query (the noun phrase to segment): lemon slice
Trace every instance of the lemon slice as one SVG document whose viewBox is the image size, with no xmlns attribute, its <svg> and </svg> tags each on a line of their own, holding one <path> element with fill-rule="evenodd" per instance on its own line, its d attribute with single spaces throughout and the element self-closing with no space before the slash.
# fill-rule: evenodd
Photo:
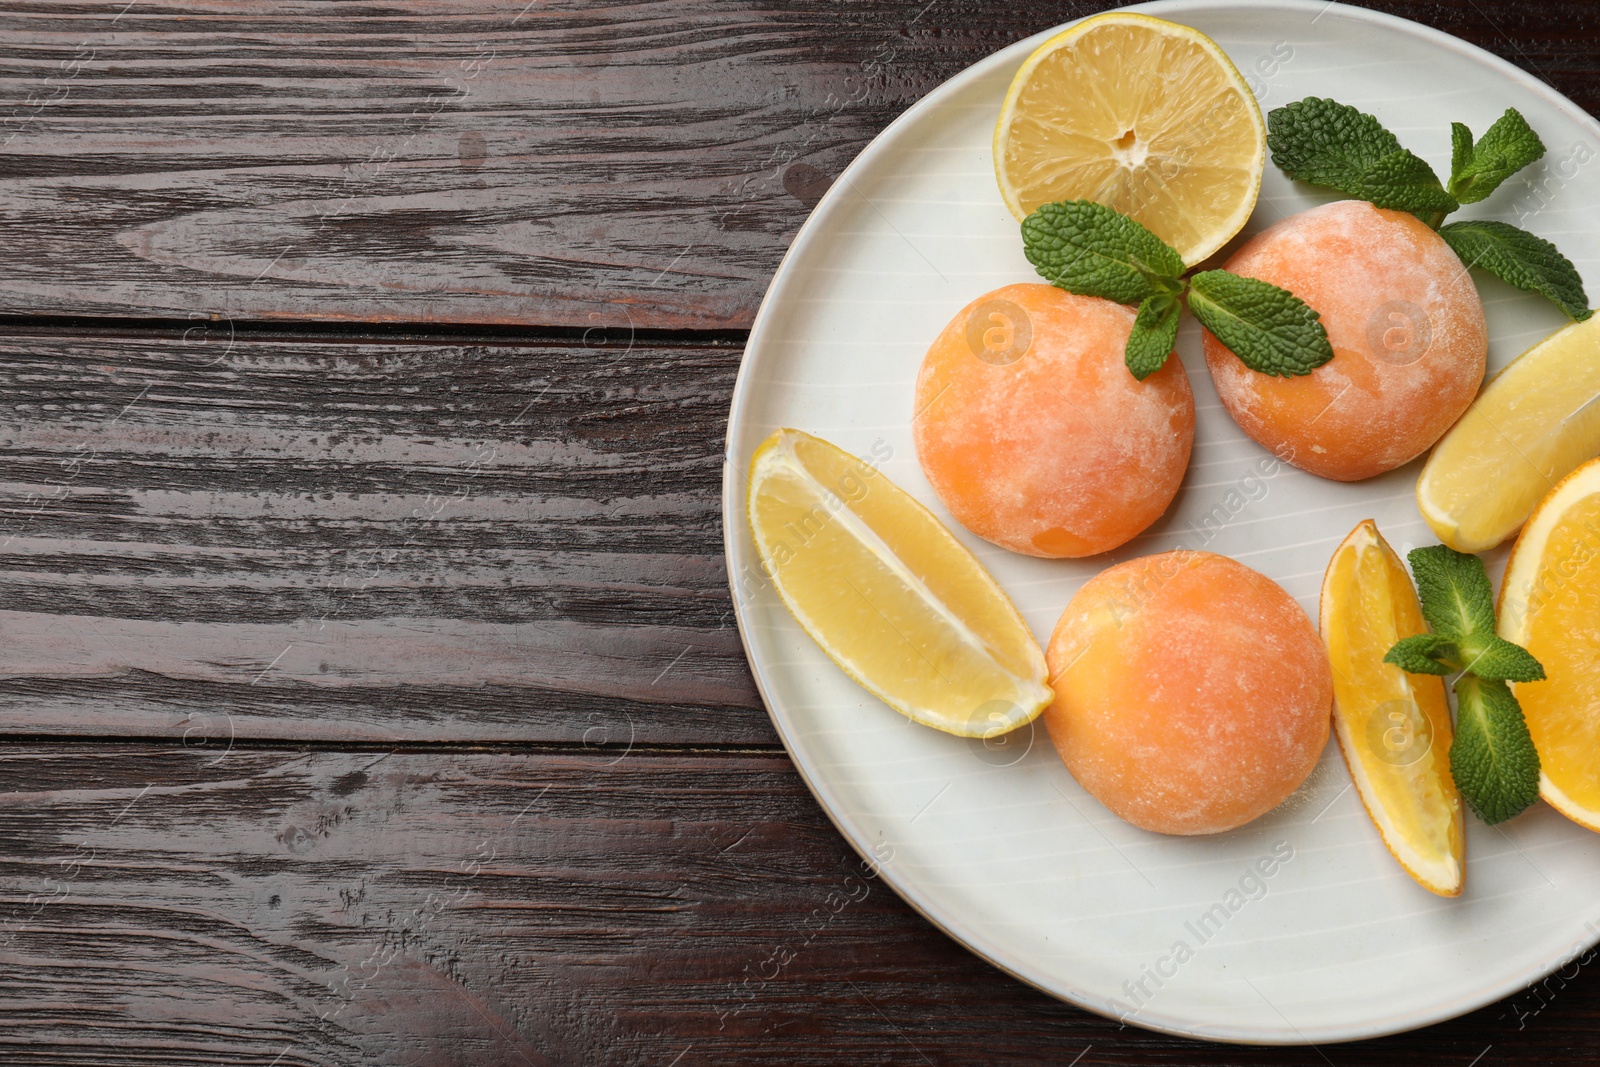
<svg viewBox="0 0 1600 1067">
<path fill-rule="evenodd" d="M 1503 542 L 1521 527 L 1536 504 L 1578 465 L 1600 453 L 1600 317 L 1564 327 L 1520 355 L 1485 387 L 1482 393 L 1436 445 L 1417 483 L 1418 509 L 1441 541 L 1460 552 L 1479 553 Z"/>
<path fill-rule="evenodd" d="M 1412 675 L 1382 659 L 1399 639 L 1426 631 L 1409 573 L 1369 519 L 1359 524 L 1336 549 L 1326 571 L 1321 594 L 1320 626 L 1334 672 L 1334 731 L 1361 799 L 1389 851 L 1421 886 L 1441 896 L 1459 896 L 1464 880 L 1464 836 L 1462 803 L 1449 769 L 1452 728 L 1443 680 L 1436 676 Z"/>
<path fill-rule="evenodd" d="M 1536 507 L 1516 543 L 1507 566 L 1500 595 L 1498 628 L 1500 635 L 1527 648 L 1545 668 L 1546 681 L 1511 684 L 1522 708 L 1541 763 L 1540 795 L 1557 810 L 1590 830 L 1600 830 L 1600 768 L 1595 757 L 1600 751 L 1600 460 L 1593 460 L 1575 469 Z"/>
<path fill-rule="evenodd" d="M 1042 204 L 1075 199 L 1092 199 L 1131 216 L 1175 248 L 1189 266 L 1213 254 L 1245 225 L 1257 200 L 1266 157 L 1265 128 L 1254 94 L 1218 44 L 1192 28 L 1141 14 L 1110 12 L 1085 19 L 1043 43 L 1023 62 L 1006 95 L 994 135 L 993 152 L 999 189 L 1009 210 L 1020 221 Z"/>
<path fill-rule="evenodd" d="M 779 429 L 758 447 L 752 460 L 747 513 L 765 573 L 769 573 L 785 605 L 830 658 L 876 696 L 913 720 L 962 737 L 994 737 L 1034 719 L 1053 698 L 1042 651 L 1013 604 L 981 564 L 928 510 L 874 468 L 825 441 L 794 429 Z"/>
</svg>

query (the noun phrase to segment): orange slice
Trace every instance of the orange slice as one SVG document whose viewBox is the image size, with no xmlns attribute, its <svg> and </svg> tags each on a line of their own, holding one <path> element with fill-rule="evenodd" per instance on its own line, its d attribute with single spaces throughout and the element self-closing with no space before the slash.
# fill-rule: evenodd
<svg viewBox="0 0 1600 1067">
<path fill-rule="evenodd" d="M 1600 830 L 1600 660 L 1600 458 L 1574 469 L 1535 507 L 1514 547 L 1501 588 L 1498 630 L 1502 636 L 1527 648 L 1545 668 L 1546 681 L 1511 684 L 1523 711 L 1541 763 L 1540 796 L 1568 818 L 1592 830 Z"/>
<path fill-rule="evenodd" d="M 757 448 L 751 463 L 748 516 L 765 573 L 769 573 L 784 604 L 828 656 L 863 686 L 912 720 L 964 737 L 995 737 L 1036 718 L 1053 698 L 1042 650 L 1014 606 L 979 561 L 927 509 L 874 468 L 826 441 L 794 429 L 779 429 Z"/>
<path fill-rule="evenodd" d="M 1463 803 L 1450 774 L 1448 755 L 1453 736 L 1444 682 L 1437 676 L 1412 675 L 1382 659 L 1399 639 L 1426 631 L 1417 596 L 1406 568 L 1369 519 L 1359 524 L 1336 549 L 1326 571 L 1321 594 L 1321 631 L 1334 670 L 1334 731 L 1361 799 L 1390 853 L 1421 886 L 1443 897 L 1461 894 L 1464 876 Z"/>
</svg>

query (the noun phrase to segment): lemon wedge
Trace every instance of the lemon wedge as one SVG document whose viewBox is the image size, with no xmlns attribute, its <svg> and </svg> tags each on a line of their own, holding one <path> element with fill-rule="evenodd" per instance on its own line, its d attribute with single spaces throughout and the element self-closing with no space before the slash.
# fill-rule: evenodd
<svg viewBox="0 0 1600 1067">
<path fill-rule="evenodd" d="M 1546 680 L 1512 684 L 1541 762 L 1540 796 L 1559 811 L 1590 830 L 1600 830 L 1600 778 L 1594 757 L 1600 750 L 1600 462 L 1599 458 L 1577 468 L 1537 505 L 1516 543 L 1507 566 L 1500 595 L 1498 631 L 1500 635 L 1527 648 L 1546 670 Z"/>
<path fill-rule="evenodd" d="M 1486 386 L 1475 401 L 1435 446 L 1417 483 L 1417 506 L 1440 541 L 1459 551 L 1478 554 L 1503 542 L 1521 527 L 1537 503 L 1567 474 L 1600 452 L 1600 314 L 1564 327 L 1520 355 Z"/>
<path fill-rule="evenodd" d="M 994 737 L 1033 720 L 1053 698 L 1043 653 L 1015 607 L 978 560 L 927 509 L 872 466 L 821 439 L 794 429 L 779 429 L 758 447 L 751 462 L 747 510 L 763 569 L 800 625 L 847 674 L 896 710 L 925 725 L 965 737 Z"/>
<path fill-rule="evenodd" d="M 1448 756 L 1453 734 L 1443 679 L 1435 676 L 1410 674 L 1382 659 L 1399 639 L 1426 631 L 1418 599 L 1406 569 L 1370 519 L 1359 524 L 1336 549 L 1325 574 L 1320 603 L 1321 631 L 1334 670 L 1334 731 L 1363 804 L 1392 855 L 1420 885 L 1439 896 L 1459 896 L 1464 882 L 1464 838 L 1462 802 L 1450 772 Z"/>
<path fill-rule="evenodd" d="M 1020 221 L 1043 203 L 1089 198 L 1131 216 L 1175 248 L 1187 266 L 1198 263 L 1219 249 L 1245 225 L 1257 200 L 1266 157 L 1265 128 L 1255 96 L 1217 43 L 1193 28 L 1135 13 L 1109 12 L 1085 19 L 1044 42 L 1023 63 L 1006 94 L 994 135 L 993 151 L 997 180 L 1007 208 Z"/>
</svg>

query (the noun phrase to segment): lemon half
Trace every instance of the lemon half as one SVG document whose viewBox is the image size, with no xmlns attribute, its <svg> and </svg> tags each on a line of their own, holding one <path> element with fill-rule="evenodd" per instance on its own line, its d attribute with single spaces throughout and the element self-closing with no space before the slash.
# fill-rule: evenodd
<svg viewBox="0 0 1600 1067">
<path fill-rule="evenodd" d="M 1135 13 L 1109 12 L 1083 20 L 1043 43 L 1024 61 L 1007 92 L 994 135 L 993 151 L 998 185 L 1008 209 L 1020 221 L 1042 204 L 1074 199 L 1091 199 L 1131 216 L 1175 248 L 1187 266 L 1198 263 L 1219 249 L 1245 225 L 1257 201 L 1266 157 L 1265 127 L 1254 93 L 1217 43 L 1193 28 Z"/>
</svg>

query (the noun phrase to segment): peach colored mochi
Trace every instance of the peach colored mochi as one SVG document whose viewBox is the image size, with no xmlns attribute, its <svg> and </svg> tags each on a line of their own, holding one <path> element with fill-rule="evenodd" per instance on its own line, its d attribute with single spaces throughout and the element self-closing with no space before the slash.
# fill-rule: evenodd
<svg viewBox="0 0 1600 1067">
<path fill-rule="evenodd" d="M 1135 311 L 1102 299 L 1078 296 L 1044 284 L 1015 284 L 985 294 L 959 312 L 929 348 L 917 379 L 913 425 L 917 455 L 932 487 L 955 519 L 976 534 L 1013 551 L 1043 557 L 1080 557 L 1108 551 L 1136 536 L 1165 511 L 1180 485 L 1191 452 L 1195 418 L 1192 390 L 1177 358 L 1141 383 L 1124 366 L 1124 349 Z"/>
<path fill-rule="evenodd" d="M 1319 312 L 1335 354 L 1333 359 L 1307 376 L 1280 378 L 1251 371 L 1207 331 L 1204 335 L 1205 358 L 1223 405 L 1246 433 L 1283 459 L 1320 476 L 1342 481 L 1361 480 L 1397 467 L 1426 451 L 1468 407 L 1483 380 L 1488 337 L 1481 300 L 1467 270 L 1441 237 L 1413 215 L 1374 207 L 1365 201 L 1341 201 L 1312 209 L 1279 222 L 1247 242 L 1226 264 L 1227 270 L 1286 288 Z"/>
<path fill-rule="evenodd" d="M 1312 622 L 1296 602 L 1271 579 L 1227 557 L 1205 552 L 1177 551 L 1125 561 L 1094 577 L 1076 594 L 1057 623 L 1046 654 L 1056 699 L 1044 714 L 1050 738 L 1078 783 L 1116 814 L 1136 826 L 1161 833 L 1190 835 L 1223 832 L 1255 819 L 1288 798 L 1315 766 L 1331 732 L 1332 678 L 1324 647 Z"/>
</svg>

